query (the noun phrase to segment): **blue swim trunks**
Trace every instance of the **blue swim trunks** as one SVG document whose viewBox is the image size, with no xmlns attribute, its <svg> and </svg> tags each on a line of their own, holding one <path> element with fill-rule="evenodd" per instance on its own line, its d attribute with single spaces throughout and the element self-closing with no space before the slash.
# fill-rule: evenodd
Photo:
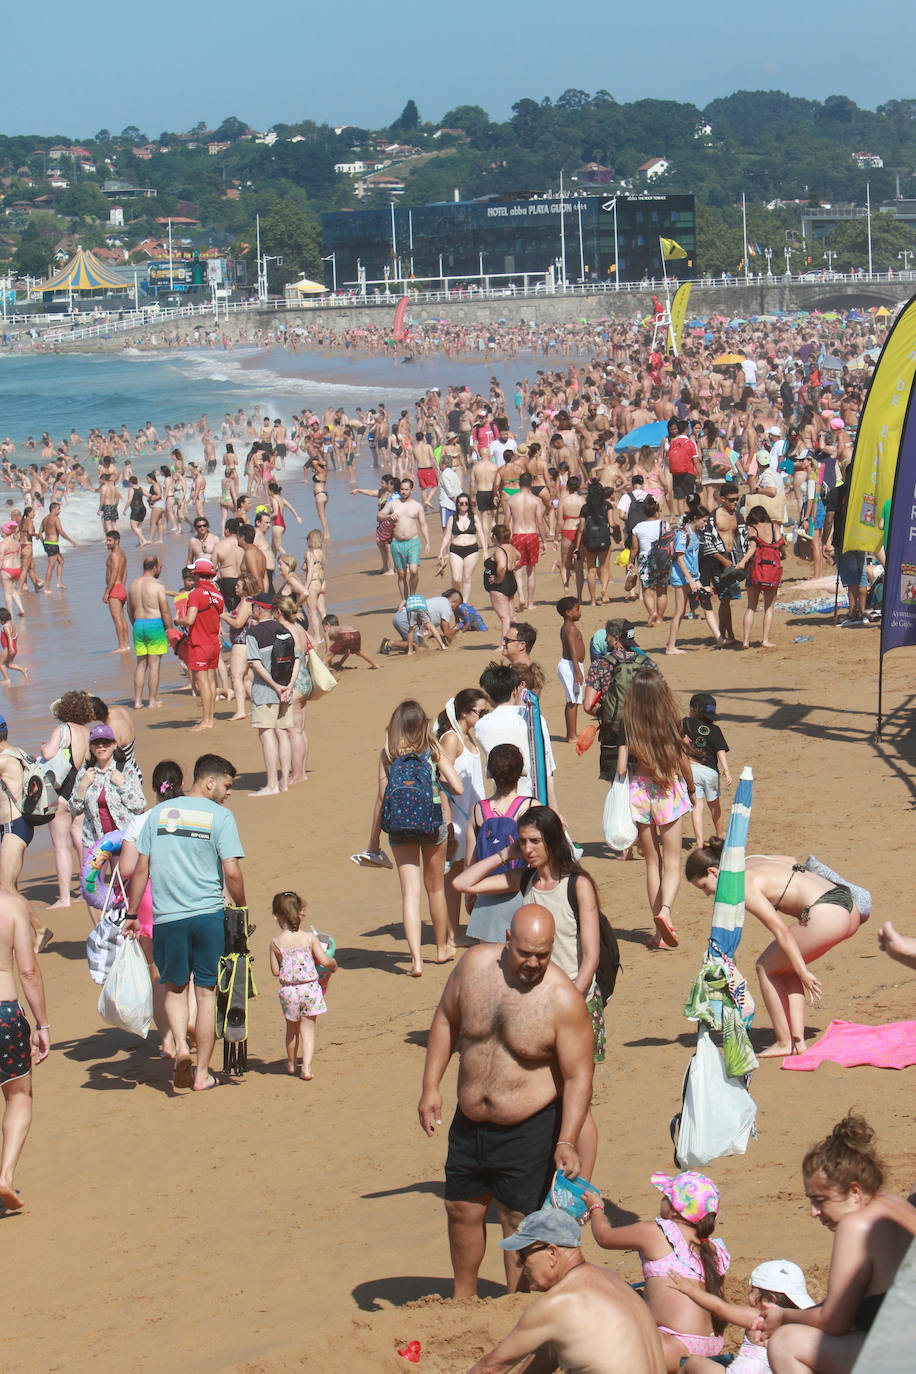
<svg viewBox="0 0 916 1374">
<path fill-rule="evenodd" d="M 390 547 L 393 567 L 397 571 L 403 571 L 410 567 L 419 567 L 421 546 L 419 536 L 408 540 L 392 539 Z"/>
<path fill-rule="evenodd" d="M 134 650 L 137 657 L 148 656 L 157 656 L 167 654 L 169 646 L 164 624 L 160 617 L 135 620 L 133 627 L 133 634 Z"/>
</svg>

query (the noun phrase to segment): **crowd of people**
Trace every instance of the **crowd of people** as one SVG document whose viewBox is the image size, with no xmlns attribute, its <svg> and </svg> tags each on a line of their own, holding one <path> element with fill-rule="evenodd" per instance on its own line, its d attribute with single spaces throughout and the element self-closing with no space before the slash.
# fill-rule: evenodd
<svg viewBox="0 0 916 1374">
<path fill-rule="evenodd" d="M 775 604 L 787 553 L 811 550 L 816 577 L 832 559 L 850 601 L 845 627 L 866 625 L 866 590 L 882 565 L 842 551 L 844 490 L 867 379 L 855 362 L 876 338 L 870 320 L 838 332 L 808 324 L 745 325 L 727 341 L 746 348 L 744 363 L 712 364 L 726 337 L 716 328 L 694 333 L 679 359 L 661 355 L 636 326 L 555 330 L 541 354 L 589 359 L 539 373 L 508 398 L 495 377 L 486 397 L 462 387 L 426 390 L 411 414 L 329 408 L 284 420 L 239 412 L 219 423 L 90 433 L 84 465 L 77 433 L 20 467 L 6 444 L 0 476 L 25 499 L 1 527 L 0 580 L 7 605 L 0 662 L 11 669 L 24 594 L 62 585 L 62 505 L 76 491 L 96 489 L 107 552 L 104 595 L 119 651 L 134 654 L 134 710 L 162 706 L 162 663 L 174 660 L 200 708 L 194 731 L 212 731 L 219 707 L 258 731 L 268 797 L 307 779 L 306 703 L 348 659 L 378 669 L 356 628 L 331 611 L 332 495 L 375 498 L 375 536 L 393 622 L 377 653 L 454 652 L 462 637 L 490 633 L 478 592 L 488 595 L 495 652 L 433 713 L 412 695 L 394 705 L 380 749 L 365 850 L 351 857 L 361 868 L 396 869 L 410 976 L 423 978 L 423 901 L 429 909 L 437 964 L 453 964 L 430 1029 L 418 1118 L 428 1136 L 442 1123 L 442 1076 L 459 1046 L 458 1106 L 449 1131 L 445 1200 L 456 1298 L 476 1295 L 491 1200 L 500 1212 L 509 1291 L 523 1282 L 545 1294 L 475 1371 L 500 1371 L 546 1346 L 575 1369 L 706 1373 L 729 1321 L 747 1332 L 736 1369 L 821 1374 L 850 1369 L 916 1225 L 916 1209 L 886 1193 L 868 1125 L 852 1115 L 804 1159 L 803 1176 L 812 1209 L 836 1234 L 828 1296 L 815 1307 L 797 1265 L 767 1259 L 753 1271 L 748 1305 L 727 1304 L 720 1291 L 729 1253 L 712 1235 L 720 1192 L 705 1175 L 652 1176 L 663 1197 L 658 1218 L 615 1227 L 592 1190 L 579 1220 L 545 1204 L 558 1177 L 591 1179 L 600 1150 L 591 1104 L 594 1069 L 607 1055 L 606 1009 L 616 974 L 616 944 L 563 808 L 569 766 L 597 740 L 598 776 L 624 792 L 632 834 L 615 852 L 623 861 L 635 845 L 646 867 L 647 949 L 657 958 L 680 947 L 675 913 L 687 843 L 686 880 L 714 897 L 725 831 L 720 781 L 731 782 L 728 745 L 711 690 L 681 704 L 624 613 L 583 634 L 582 608 L 642 602 L 647 629 L 667 623 L 665 655 L 681 654 L 685 620 L 696 619 L 713 648 L 749 648 L 762 600 L 762 648 L 773 645 Z M 201 754 L 188 787 L 174 760 L 157 761 L 148 806 L 130 709 L 74 689 L 52 704 L 53 729 L 35 752 L 56 790 L 48 815 L 61 907 L 71 904 L 74 875 L 115 835 L 128 938 L 139 938 L 149 968 L 159 1045 L 177 1089 L 213 1090 L 214 994 L 226 906 L 245 907 L 242 844 L 228 802 L 236 767 L 220 754 Z M 26 802 L 31 756 L 10 744 L 0 719 L 0 1072 L 6 1102 L 0 1203 L 19 1209 L 14 1173 L 30 1125 L 30 1073 L 50 1052 L 48 1014 L 37 957 L 54 939 L 17 890 L 33 827 Z M 772 935 L 755 968 L 774 1038 L 759 1055 L 789 1057 L 805 1049 L 805 1007 L 824 995 L 811 963 L 856 934 L 867 917 L 853 884 L 821 876 L 787 854 L 748 856 L 745 907 Z M 274 898 L 270 966 L 279 983 L 288 1074 L 313 1077 L 316 1022 L 335 961 L 307 925 L 302 896 L 281 891 Z M 545 584 L 560 620 L 557 672 L 565 702 L 564 734 L 553 737 L 540 701 L 548 675 L 533 656 Z M 604 1248 L 640 1251 L 646 1300 L 581 1254 L 581 1219 Z M 301 479 L 312 492 L 316 520 L 297 562 L 286 521 L 304 522 L 284 491 Z M 159 545 L 191 531 L 178 591 L 165 588 Z M 886 924 L 878 940 L 895 959 L 916 960 L 909 942 Z M 211 527 L 205 484 L 221 464 L 218 531 Z M 49 557 L 43 587 L 26 555 L 37 536 Z M 124 521 L 135 536 L 143 570 L 129 577 Z M 15 968 L 37 1026 L 32 1032 L 18 1007 Z M 846 366 L 825 374 L 818 362 L 829 344 Z M 419 590 L 426 572 L 447 578 L 439 595 Z M 378 485 L 355 485 L 366 458 Z M 654 424 L 663 432 L 644 445 L 635 432 Z M 180 447 L 195 443 L 202 458 L 186 463 Z M 704 659 L 711 689 L 720 654 Z M 540 346 L 516 330 L 518 352 Z M 877 1251 L 871 1228 L 893 1239 Z"/>
</svg>

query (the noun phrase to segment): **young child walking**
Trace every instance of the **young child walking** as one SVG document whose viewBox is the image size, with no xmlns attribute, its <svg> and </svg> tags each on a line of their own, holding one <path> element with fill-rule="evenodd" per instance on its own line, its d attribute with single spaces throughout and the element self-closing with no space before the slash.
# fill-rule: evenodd
<svg viewBox="0 0 916 1374">
<path fill-rule="evenodd" d="M 565 596 L 556 603 L 556 610 L 562 618 L 561 633 L 561 656 L 557 669 L 557 674 L 563 686 L 566 701 L 565 712 L 567 734 L 566 743 L 575 743 L 577 739 L 577 719 L 578 705 L 582 703 L 585 681 L 585 649 L 584 642 L 578 623 L 581 617 L 581 604 L 574 596 Z"/>
<path fill-rule="evenodd" d="M 692 821 L 696 845 L 704 845 L 704 797 L 707 802 L 717 838 L 724 838 L 720 797 L 720 773 L 724 775 L 727 786 L 732 786 L 732 781 L 726 756 L 729 749 L 721 730 L 715 722 L 717 711 L 716 699 L 710 693 L 700 692 L 690 698 L 690 715 L 682 720 L 682 733 L 690 756 L 695 792 Z"/>
<path fill-rule="evenodd" d="M 275 894 L 271 909 L 281 932 L 270 943 L 270 971 L 280 980 L 279 999 L 286 1023 L 287 1072 L 295 1075 L 301 1045 L 302 1061 L 301 1078 L 311 1081 L 315 1044 L 316 1017 L 327 1010 L 323 992 L 327 977 L 337 969 L 337 961 L 327 955 L 313 931 L 300 931 L 306 905 L 297 893 L 288 891 Z"/>
<path fill-rule="evenodd" d="M 660 1332 L 667 1371 L 673 1374 L 687 1355 L 714 1357 L 722 1353 L 724 1321 L 688 1298 L 673 1285 L 671 1276 L 676 1273 L 702 1284 L 706 1293 L 721 1297 L 721 1281 L 731 1260 L 722 1240 L 710 1240 L 717 1218 L 720 1199 L 718 1189 L 709 1178 L 695 1171 L 686 1171 L 674 1176 L 656 1172 L 651 1177 L 652 1184 L 662 1192 L 661 1215 L 652 1220 L 641 1220 L 627 1226 L 613 1227 L 606 1218 L 602 1198 L 592 1190 L 584 1193 L 593 1236 L 602 1248 L 617 1250 L 637 1249 L 641 1259 L 647 1303 Z"/>
<path fill-rule="evenodd" d="M 758 1265 L 750 1275 L 748 1305 L 731 1303 L 706 1291 L 700 1284 L 673 1270 L 669 1276 L 672 1286 L 687 1296 L 699 1306 L 725 1323 L 743 1327 L 745 1334 L 740 1350 L 729 1366 L 730 1374 L 766 1374 L 771 1369 L 762 1332 L 753 1328 L 762 1313 L 765 1302 L 786 1310 L 806 1310 L 816 1305 L 807 1290 L 804 1274 L 799 1265 L 787 1260 L 771 1260 Z M 682 1366 L 682 1374 L 718 1374 L 720 1363 L 699 1355 L 692 1355 Z"/>
</svg>

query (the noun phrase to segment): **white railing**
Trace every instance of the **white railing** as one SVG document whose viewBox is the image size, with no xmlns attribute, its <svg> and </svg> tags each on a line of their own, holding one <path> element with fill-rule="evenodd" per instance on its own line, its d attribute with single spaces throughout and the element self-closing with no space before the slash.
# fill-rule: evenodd
<svg viewBox="0 0 916 1374">
<path fill-rule="evenodd" d="M 211 301 L 171 307 L 147 306 L 92 322 L 93 315 L 76 315 L 70 324 L 51 323 L 47 316 L 15 314 L 0 322 L 0 333 L 16 342 L 26 335 L 43 344 L 72 343 L 118 335 L 141 328 L 156 331 L 168 322 L 182 320 L 209 321 L 214 329 L 229 315 L 371 308 L 390 309 L 404 293 L 412 304 L 446 304 L 460 302 L 509 302 L 561 297 L 576 299 L 605 297 L 610 308 L 613 297 L 663 290 L 664 279 L 643 279 L 639 281 L 614 283 L 538 283 L 525 290 L 512 285 L 496 288 L 452 288 L 448 290 L 401 290 L 316 296 L 304 300 L 281 297 L 230 302 L 220 301 L 216 311 Z M 916 269 L 903 272 L 846 274 L 837 272 L 709 277 L 690 279 L 693 286 L 704 289 L 729 290 L 777 286 L 887 285 L 916 282 Z M 682 282 L 669 280 L 669 290 Z"/>
</svg>

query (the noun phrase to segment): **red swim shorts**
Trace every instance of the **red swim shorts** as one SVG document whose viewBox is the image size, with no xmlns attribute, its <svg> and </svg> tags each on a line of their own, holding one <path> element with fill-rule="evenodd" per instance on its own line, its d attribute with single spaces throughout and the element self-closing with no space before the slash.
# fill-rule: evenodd
<svg viewBox="0 0 916 1374">
<path fill-rule="evenodd" d="M 535 567 L 539 561 L 540 551 L 540 543 L 539 536 L 534 533 L 520 533 L 512 535 L 510 542 L 518 551 L 520 556 L 517 567 L 522 568 L 528 566 Z"/>
<path fill-rule="evenodd" d="M 204 647 L 189 647 L 187 652 L 186 665 L 190 671 L 200 671 L 215 670 L 219 663 L 219 648 L 211 651 Z"/>
</svg>

